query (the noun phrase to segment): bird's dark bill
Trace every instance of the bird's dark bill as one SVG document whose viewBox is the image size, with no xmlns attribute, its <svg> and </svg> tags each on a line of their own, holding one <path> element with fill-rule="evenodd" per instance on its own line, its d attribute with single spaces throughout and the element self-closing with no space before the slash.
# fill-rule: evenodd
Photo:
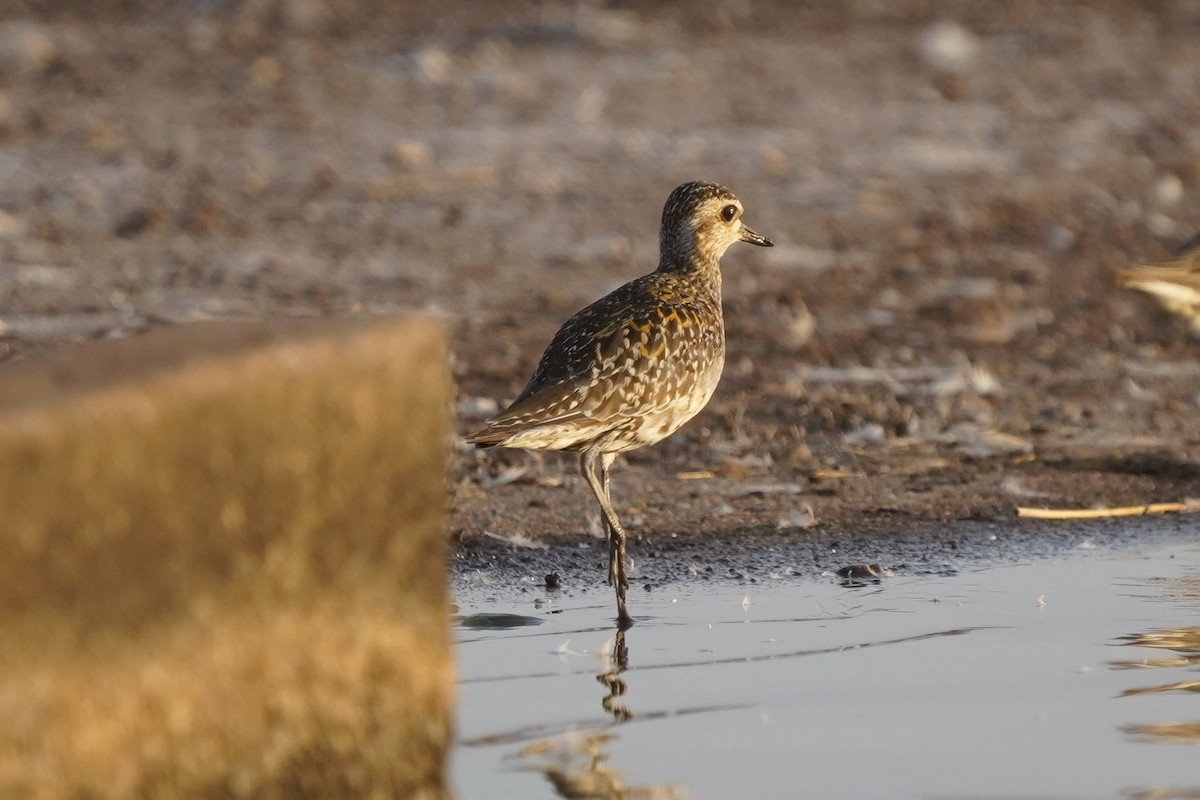
<svg viewBox="0 0 1200 800">
<path fill-rule="evenodd" d="M 741 241 L 747 242 L 755 245 L 769 247 L 773 246 L 773 241 L 769 238 L 755 232 L 744 226 L 741 229 L 740 237 Z"/>
</svg>

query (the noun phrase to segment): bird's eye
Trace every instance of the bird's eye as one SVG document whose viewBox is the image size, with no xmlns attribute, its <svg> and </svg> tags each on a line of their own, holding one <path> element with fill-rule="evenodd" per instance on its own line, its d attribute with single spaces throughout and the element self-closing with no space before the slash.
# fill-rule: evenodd
<svg viewBox="0 0 1200 800">
<path fill-rule="evenodd" d="M 724 207 L 721 211 L 721 217 L 727 222 L 732 222 L 737 214 L 738 210 L 736 206 L 731 204 Z"/>
</svg>

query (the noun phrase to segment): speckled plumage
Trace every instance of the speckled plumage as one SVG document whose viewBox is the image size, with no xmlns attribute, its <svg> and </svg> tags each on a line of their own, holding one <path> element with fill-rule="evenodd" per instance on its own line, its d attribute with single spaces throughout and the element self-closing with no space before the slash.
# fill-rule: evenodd
<svg viewBox="0 0 1200 800">
<path fill-rule="evenodd" d="M 657 271 L 631 281 L 572 316 L 554 336 L 526 387 L 506 410 L 488 420 L 485 427 L 467 437 L 478 446 L 505 446 L 529 449 L 581 451 L 581 469 L 603 510 L 610 540 L 609 580 L 616 586 L 619 620 L 623 626 L 631 622 L 625 608 L 625 533 L 613 509 L 609 492 L 609 468 L 617 454 L 662 440 L 680 427 L 707 403 L 719 380 L 724 362 L 724 335 L 719 258 L 737 240 L 770 247 L 770 240 L 752 232 L 741 223 L 742 204 L 727 188 L 709 182 L 690 182 L 675 188 L 664 206 L 660 236 L 660 259 Z"/>
<path fill-rule="evenodd" d="M 1155 297 L 1165 309 L 1189 320 L 1193 335 L 1200 336 L 1200 231 L 1176 250 L 1175 257 L 1168 260 L 1138 264 L 1118 272 L 1116 278 L 1119 285 L 1145 292 Z"/>
</svg>

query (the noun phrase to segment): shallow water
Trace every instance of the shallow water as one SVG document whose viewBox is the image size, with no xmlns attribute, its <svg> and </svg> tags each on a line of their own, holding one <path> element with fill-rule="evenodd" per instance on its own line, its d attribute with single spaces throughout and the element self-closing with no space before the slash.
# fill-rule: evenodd
<svg viewBox="0 0 1200 800">
<path fill-rule="evenodd" d="M 671 585 L 652 593 L 630 591 L 636 625 L 621 638 L 612 627 L 611 593 L 604 587 L 563 597 L 545 589 L 501 601 L 465 580 L 458 582 L 459 739 L 452 761 L 454 787 L 461 798 L 648 797 L 743 798 L 1200 798 L 1200 542 L 1187 535 L 1149 545 L 1083 546 L 1054 557 L 945 575 L 896 575 L 865 586 L 842 586 L 832 574 L 823 580 L 782 577 L 749 585 L 700 581 Z"/>
</svg>

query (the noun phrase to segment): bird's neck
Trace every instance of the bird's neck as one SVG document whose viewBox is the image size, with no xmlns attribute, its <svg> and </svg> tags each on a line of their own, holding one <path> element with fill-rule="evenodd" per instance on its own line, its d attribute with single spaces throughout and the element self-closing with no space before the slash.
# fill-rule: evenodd
<svg viewBox="0 0 1200 800">
<path fill-rule="evenodd" d="M 665 238 L 660 239 L 660 256 L 658 271 L 666 273 L 689 274 L 701 279 L 711 277 L 720 286 L 719 256 L 696 246 L 697 242 L 690 238 L 683 241 Z"/>
<path fill-rule="evenodd" d="M 692 298 L 706 297 L 709 302 L 719 306 L 721 302 L 722 278 L 717 259 L 679 258 L 668 258 L 668 254 L 663 252 L 657 272 L 669 276 L 676 287 L 687 287 L 683 295 Z"/>
</svg>

